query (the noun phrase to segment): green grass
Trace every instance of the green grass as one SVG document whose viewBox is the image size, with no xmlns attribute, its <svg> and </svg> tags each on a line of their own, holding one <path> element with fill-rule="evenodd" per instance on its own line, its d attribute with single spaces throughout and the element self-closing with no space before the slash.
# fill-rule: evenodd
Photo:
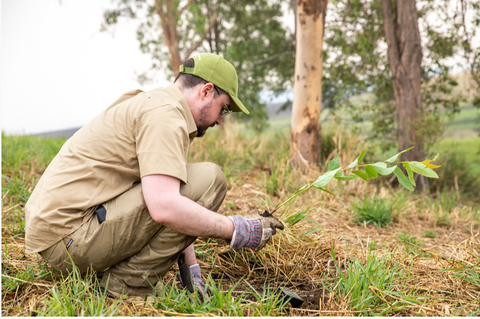
<svg viewBox="0 0 480 319">
<path fill-rule="evenodd" d="M 16 175 L 19 171 L 23 171 L 25 173 L 38 172 L 39 168 L 46 167 L 64 144 L 66 140 L 65 138 L 44 138 L 33 136 L 7 136 L 2 133 L 2 162 L 2 174 L 12 176 Z"/>
<path fill-rule="evenodd" d="M 353 212 L 355 216 L 353 220 L 356 223 L 361 225 L 364 224 L 372 224 L 379 228 L 388 226 L 392 222 L 393 218 L 392 213 L 392 206 L 383 199 L 382 198 L 374 197 L 369 198 L 365 197 L 364 201 L 358 201 L 353 207 Z"/>
<path fill-rule="evenodd" d="M 402 232 L 397 234 L 398 238 L 398 239 L 404 246 L 406 253 L 409 254 L 417 255 L 421 253 L 423 247 L 421 243 L 422 241 L 417 239 L 413 236 L 410 235 L 405 231 Z"/>
<path fill-rule="evenodd" d="M 320 271 L 329 261 L 328 245 L 333 241 L 321 236 L 321 227 L 314 222 L 329 218 L 344 209 L 344 202 L 314 191 L 291 203 L 279 216 L 285 224 L 286 230 L 275 235 L 270 246 L 259 252 L 222 250 L 223 241 L 212 239 L 202 245 L 202 238 L 196 248 L 198 258 L 211 266 L 212 274 L 206 280 L 211 295 L 203 302 L 171 282 L 165 284 L 166 289 L 152 299 L 156 309 L 140 306 L 124 299 L 120 302 L 106 299 L 104 294 L 94 292 L 98 284 L 94 276 L 80 277 L 74 273 L 58 281 L 58 274 L 43 262 L 38 264 L 19 252 L 25 232 L 23 206 L 42 173 L 63 144 L 65 139 L 46 139 L 35 137 L 2 136 L 3 156 L 2 160 L 3 212 L 2 216 L 5 245 L 2 264 L 2 296 L 5 301 L 18 291 L 18 299 L 9 301 L 9 306 L 1 310 L 3 315 L 29 314 L 42 316 L 155 315 L 274 316 L 298 314 L 291 310 L 273 292 L 278 285 L 292 285 L 285 287 L 302 293 L 313 292 L 322 285 L 322 278 L 312 279 L 309 272 Z M 248 189 L 258 190 L 271 196 L 247 194 L 245 199 L 227 201 L 223 207 L 227 214 L 245 213 L 249 209 L 264 207 L 266 202 L 271 207 L 305 184 L 306 177 L 291 170 L 288 163 L 289 151 L 289 139 L 287 131 L 270 132 L 256 136 L 235 127 L 222 130 L 216 128 L 203 139 L 197 139 L 190 149 L 189 162 L 208 161 L 219 163 L 223 168 L 229 184 L 236 190 L 243 190 L 242 185 L 249 184 Z M 414 296 L 412 290 L 417 281 L 412 282 L 410 264 L 396 262 L 392 256 L 382 257 L 392 250 L 382 239 L 381 243 L 371 242 L 369 255 L 364 257 L 361 248 L 345 252 L 346 264 L 339 265 L 332 251 L 337 272 L 331 272 L 324 283 L 334 295 L 328 310 L 337 311 L 336 305 L 341 305 L 342 314 L 351 314 L 350 309 L 361 315 L 394 315 L 398 312 L 411 315 L 420 310 L 415 305 L 429 307 L 434 305 Z M 407 215 L 426 208 L 428 214 L 434 214 L 436 207 L 449 218 L 459 201 L 464 201 L 464 187 L 475 188 L 474 182 L 467 184 L 469 171 L 464 169 L 463 154 L 443 159 L 443 152 L 440 157 L 442 168 L 447 168 L 442 181 L 453 181 L 456 173 L 462 199 L 458 198 L 453 184 L 439 185 L 430 200 L 424 200 L 406 191 L 386 187 L 386 200 L 366 198 L 358 203 L 359 208 L 364 209 L 366 219 L 360 222 L 385 226 Z M 374 187 L 337 187 L 346 193 L 340 195 L 348 202 L 353 198 L 377 193 Z M 421 254 L 421 240 L 403 233 L 398 238 L 409 254 Z M 463 277 L 453 278 L 458 282 L 478 279 L 478 268 L 469 264 L 454 271 Z M 322 154 L 327 154 L 336 148 L 334 130 L 324 129 L 322 136 Z M 32 289 L 42 304 L 31 311 L 28 303 Z M 347 133 L 342 133 L 341 148 L 348 151 L 352 146 Z M 40 280 L 56 287 L 50 290 L 37 288 L 33 282 Z M 459 307 L 474 315 L 475 300 L 471 306 L 462 301 Z M 223 273 L 235 280 L 230 286 L 220 279 Z M 271 172 L 259 169 L 259 165 L 270 166 Z M 343 247 L 335 246 L 335 251 L 343 256 Z M 477 205 L 474 215 L 480 220 Z M 445 237 L 439 232 L 436 236 L 440 240 Z M 437 294 L 435 298 L 450 302 Z M 426 275 L 419 274 L 424 281 Z M 315 312 L 304 312 L 309 315 Z"/>
<path fill-rule="evenodd" d="M 410 271 L 402 269 L 400 263 L 392 258 L 394 254 L 389 255 L 385 257 L 378 257 L 370 250 L 364 263 L 358 260 L 347 261 L 344 272 L 337 261 L 335 254 L 332 249 L 332 258 L 334 261 L 337 275 L 330 273 L 334 278 L 331 282 L 324 280 L 324 287 L 332 293 L 337 293 L 342 297 L 348 299 L 349 307 L 363 316 L 383 316 L 389 314 L 393 314 L 404 309 L 405 301 L 412 303 L 418 303 L 412 291 L 405 287 L 404 284 L 411 275 Z M 391 296 L 397 297 L 397 299 L 392 298 Z"/>
<path fill-rule="evenodd" d="M 459 201 L 460 199 L 456 192 L 448 192 L 445 186 L 442 192 L 437 192 L 436 197 L 424 197 L 421 199 L 424 209 L 430 210 L 433 214 L 436 226 L 450 226 L 451 222 L 450 217 L 454 208 L 459 205 Z"/>
<path fill-rule="evenodd" d="M 472 107 L 470 103 L 470 106 L 463 107 L 459 113 L 455 114 L 453 118 L 446 123 L 447 134 L 450 131 L 472 130 L 478 132 L 480 128 L 480 123 L 478 122 L 480 117 L 480 110 Z"/>
<path fill-rule="evenodd" d="M 250 287 L 240 292 L 237 289 L 242 280 L 232 285 L 225 291 L 222 285 L 222 279 L 215 281 L 210 275 L 206 281 L 206 296 L 204 300 L 197 298 L 185 289 L 178 288 L 176 282 L 168 284 L 164 284 L 162 291 L 154 297 L 154 307 L 163 311 L 174 313 L 223 316 L 275 316 L 286 312 L 286 301 L 279 299 L 279 296 L 271 289 L 267 286 L 262 292 L 259 292 L 245 282 Z"/>
<path fill-rule="evenodd" d="M 436 232 L 432 230 L 428 230 L 423 233 L 425 237 L 429 238 L 433 238 L 432 239 L 436 237 Z"/>
<path fill-rule="evenodd" d="M 108 298 L 105 292 L 100 292 L 99 287 L 99 283 L 97 279 L 94 275 L 88 273 L 82 278 L 78 270 L 75 266 L 73 271 L 65 278 L 60 282 L 55 284 L 51 290 L 49 295 L 44 299 L 45 307 L 37 312 L 37 316 L 61 316 L 65 317 L 76 316 L 100 317 L 109 316 L 117 316 L 122 298 L 113 301 Z"/>
</svg>

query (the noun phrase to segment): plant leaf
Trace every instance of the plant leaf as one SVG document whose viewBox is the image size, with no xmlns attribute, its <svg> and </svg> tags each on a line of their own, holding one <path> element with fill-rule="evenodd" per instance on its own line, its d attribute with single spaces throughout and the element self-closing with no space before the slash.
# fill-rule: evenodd
<svg viewBox="0 0 480 319">
<path fill-rule="evenodd" d="M 337 175 L 333 176 L 338 180 L 344 181 L 351 180 L 357 180 L 357 178 L 355 175 L 339 176 L 335 176 Z"/>
<path fill-rule="evenodd" d="M 334 176 L 341 168 L 340 167 L 338 168 L 330 171 L 324 174 L 317 178 L 317 179 L 313 184 L 316 188 L 320 189 L 328 184 Z"/>
<path fill-rule="evenodd" d="M 409 148 L 398 153 L 385 161 L 385 162 L 390 163 L 391 163 L 395 162 L 400 155 L 412 149 L 413 148 L 414 148 L 414 146 Z"/>
<path fill-rule="evenodd" d="M 414 189 L 408 178 L 407 178 L 399 167 L 395 167 L 394 172 L 394 173 L 397 177 L 400 184 L 410 191 L 413 191 Z"/>
<path fill-rule="evenodd" d="M 336 195 L 330 191 L 322 187 L 317 188 L 332 195 L 339 199 L 343 199 L 341 197 Z"/>
<path fill-rule="evenodd" d="M 378 177 L 378 175 L 374 168 L 370 165 L 366 165 L 364 168 L 367 174 L 369 179 L 373 179 Z"/>
<path fill-rule="evenodd" d="M 421 163 L 425 164 L 426 167 L 431 168 L 438 168 L 442 165 L 437 165 L 431 164 L 431 162 L 435 162 L 436 158 L 437 160 L 438 155 L 438 153 L 433 160 L 425 160 Z"/>
<path fill-rule="evenodd" d="M 384 163 L 376 163 L 372 165 L 371 165 L 375 171 L 379 174 L 384 175 L 389 175 L 395 170 L 396 166 L 390 167 L 385 167 L 388 166 Z M 384 165 L 379 165 L 379 164 L 383 164 Z"/>
<path fill-rule="evenodd" d="M 353 162 L 349 165 L 348 164 L 347 168 L 351 168 L 350 169 L 355 167 L 363 158 L 365 154 L 365 150 L 363 150 L 359 157 Z"/>
<path fill-rule="evenodd" d="M 438 175 L 433 170 L 429 168 L 424 164 L 420 162 L 414 161 L 410 162 L 409 161 L 409 165 L 412 170 L 417 174 L 432 178 L 438 178 Z"/>
<path fill-rule="evenodd" d="M 329 160 L 328 167 L 329 171 L 335 170 L 336 169 L 340 167 L 338 153 L 335 158 L 330 161 Z"/>
<path fill-rule="evenodd" d="M 358 170 L 354 171 L 351 172 L 356 175 L 366 181 L 368 181 L 369 176 L 368 175 L 368 174 L 362 171 Z"/>
<path fill-rule="evenodd" d="M 411 168 L 410 167 L 408 162 L 403 162 L 403 165 L 407 171 L 410 182 L 414 185 L 412 186 L 416 186 L 416 184 L 413 176 L 413 172 Z"/>
</svg>

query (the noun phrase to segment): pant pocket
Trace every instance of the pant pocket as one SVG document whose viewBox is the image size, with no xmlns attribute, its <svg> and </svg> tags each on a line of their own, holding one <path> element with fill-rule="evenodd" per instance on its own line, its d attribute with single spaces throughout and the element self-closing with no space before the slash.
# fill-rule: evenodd
<svg viewBox="0 0 480 319">
<path fill-rule="evenodd" d="M 42 254 L 49 264 L 56 269 L 62 272 L 69 271 L 73 270 L 72 263 L 71 259 L 69 255 L 69 249 L 73 241 L 69 236 L 67 236 L 55 245 L 51 247 L 53 249 L 49 255 L 48 249 L 42 253 Z"/>
</svg>

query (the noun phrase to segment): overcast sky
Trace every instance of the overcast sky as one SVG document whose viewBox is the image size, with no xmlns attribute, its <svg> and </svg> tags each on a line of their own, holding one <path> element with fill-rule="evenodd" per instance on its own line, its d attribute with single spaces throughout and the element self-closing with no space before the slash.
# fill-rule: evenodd
<svg viewBox="0 0 480 319">
<path fill-rule="evenodd" d="M 0 94 L 2 131 L 8 134 L 28 134 L 65 129 L 82 126 L 88 122 L 125 92 L 134 89 L 148 90 L 169 83 L 163 75 L 157 77 L 155 84 L 142 87 L 135 79 L 135 72 L 140 73 L 148 69 L 150 63 L 149 56 L 141 53 L 135 36 L 136 24 L 132 22 L 125 22 L 116 27 L 115 36 L 100 31 L 103 10 L 111 6 L 111 0 L 1 0 L 1 72 Z"/>
</svg>

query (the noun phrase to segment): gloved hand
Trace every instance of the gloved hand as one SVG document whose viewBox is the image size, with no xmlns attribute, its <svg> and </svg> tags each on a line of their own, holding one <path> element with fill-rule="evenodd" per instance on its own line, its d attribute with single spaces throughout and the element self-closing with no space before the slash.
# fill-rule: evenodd
<svg viewBox="0 0 480 319">
<path fill-rule="evenodd" d="M 199 264 L 196 264 L 189 267 L 193 285 L 194 285 L 194 289 L 199 293 L 202 300 L 204 300 L 206 296 L 205 293 L 205 285 L 202 279 L 201 274 L 201 270 Z M 177 276 L 180 282 L 184 287 L 185 285 L 182 279 L 180 272 L 178 270 L 177 275 Z"/>
<path fill-rule="evenodd" d="M 267 211 L 263 213 L 256 212 L 243 216 L 241 215 L 227 216 L 233 221 L 235 229 L 230 244 L 231 248 L 237 250 L 246 247 L 250 248 L 256 251 L 258 251 L 266 245 L 272 235 L 276 234 L 276 228 L 283 230 L 284 228 L 283 224 L 275 217 Z"/>
</svg>

